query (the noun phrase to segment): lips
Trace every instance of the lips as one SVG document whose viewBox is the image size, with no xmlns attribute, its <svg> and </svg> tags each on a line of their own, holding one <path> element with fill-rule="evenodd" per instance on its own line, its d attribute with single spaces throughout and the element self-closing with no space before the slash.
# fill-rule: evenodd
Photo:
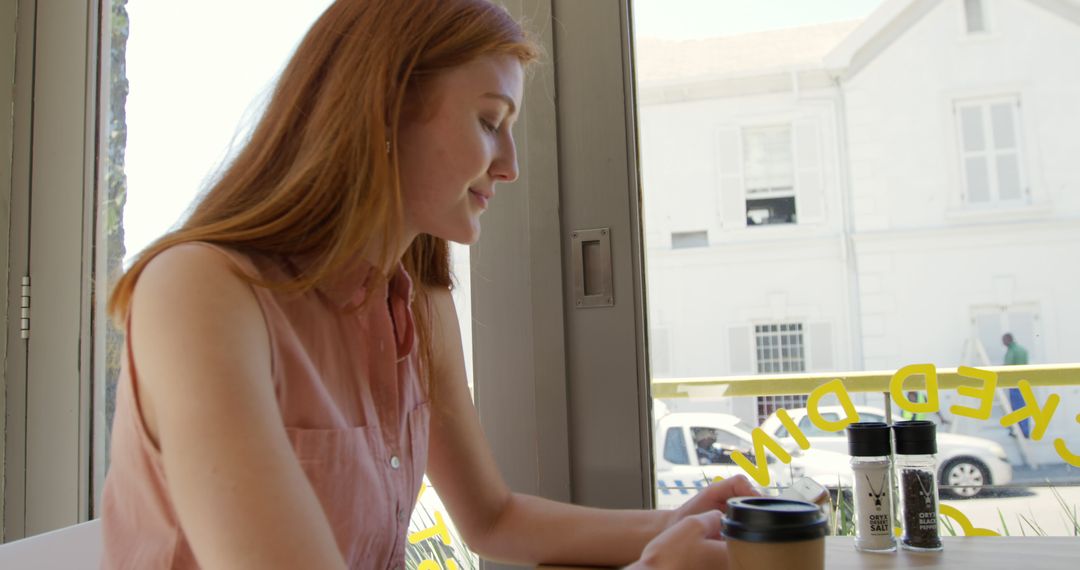
<svg viewBox="0 0 1080 570">
<path fill-rule="evenodd" d="M 494 197 L 494 192 L 486 192 L 475 189 L 470 189 L 469 191 L 474 200 L 476 200 L 482 207 L 486 209 L 490 200 Z"/>
</svg>

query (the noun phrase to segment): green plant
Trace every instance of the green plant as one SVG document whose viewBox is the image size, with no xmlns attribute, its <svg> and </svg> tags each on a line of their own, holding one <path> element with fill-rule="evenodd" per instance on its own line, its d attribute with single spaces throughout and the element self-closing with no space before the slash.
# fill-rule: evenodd
<svg viewBox="0 0 1080 570">
<path fill-rule="evenodd" d="M 1026 516 L 1022 514 L 1018 514 L 1018 518 L 1030 528 L 1035 536 L 1039 536 L 1043 537 L 1048 535 L 1043 528 L 1034 520 L 1034 515 L 1033 513 L 1030 519 Z"/>
<path fill-rule="evenodd" d="M 854 498 L 850 489 L 846 489 L 838 483 L 836 494 L 835 507 L 832 514 L 832 520 L 830 526 L 831 534 L 835 536 L 855 536 L 854 508 Z"/>
<path fill-rule="evenodd" d="M 954 526 L 952 522 L 948 517 L 943 516 L 938 518 L 940 519 L 942 525 L 949 534 L 949 536 L 958 536 Z"/>
<path fill-rule="evenodd" d="M 1055 498 L 1055 499 L 1064 511 L 1067 524 L 1071 524 L 1072 530 L 1074 536 L 1080 536 L 1080 519 L 1078 519 L 1077 508 L 1074 504 L 1070 509 L 1070 507 L 1057 489 L 1051 486 L 1050 489 Z"/>
</svg>

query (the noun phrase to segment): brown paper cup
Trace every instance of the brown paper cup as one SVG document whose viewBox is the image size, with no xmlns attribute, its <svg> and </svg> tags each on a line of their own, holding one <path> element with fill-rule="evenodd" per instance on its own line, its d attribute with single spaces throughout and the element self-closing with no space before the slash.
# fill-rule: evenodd
<svg viewBox="0 0 1080 570">
<path fill-rule="evenodd" d="M 724 522 L 723 534 L 728 543 L 729 561 L 731 570 L 824 570 L 826 521 L 818 506 L 811 503 L 797 500 L 765 497 L 747 497 L 730 500 Z"/>
</svg>

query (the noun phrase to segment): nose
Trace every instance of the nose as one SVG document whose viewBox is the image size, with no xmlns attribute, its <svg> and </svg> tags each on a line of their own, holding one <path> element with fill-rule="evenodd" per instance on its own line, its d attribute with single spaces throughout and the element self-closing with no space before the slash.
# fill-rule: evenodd
<svg viewBox="0 0 1080 570">
<path fill-rule="evenodd" d="M 517 180 L 519 173 L 515 142 L 510 134 L 506 133 L 500 146 L 497 154 L 490 167 L 489 172 L 493 179 L 500 182 L 513 182 Z"/>
</svg>

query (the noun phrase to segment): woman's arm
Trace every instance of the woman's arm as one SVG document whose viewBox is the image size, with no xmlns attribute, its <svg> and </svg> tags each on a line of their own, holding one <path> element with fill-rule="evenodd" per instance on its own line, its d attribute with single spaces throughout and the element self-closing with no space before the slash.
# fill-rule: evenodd
<svg viewBox="0 0 1080 570">
<path fill-rule="evenodd" d="M 617 511 L 582 507 L 510 492 L 500 474 L 483 433 L 467 387 L 458 322 L 450 292 L 441 290 L 432 293 L 435 352 L 433 387 L 433 408 L 429 454 L 428 475 L 469 547 L 485 558 L 516 563 L 628 564 L 640 556 L 645 545 L 669 525 L 673 512 L 655 511 Z"/>
<path fill-rule="evenodd" d="M 342 568 L 346 566 L 318 500 L 291 449 L 277 405 L 271 378 L 271 355 L 267 329 L 253 292 L 220 253 L 197 245 L 179 245 L 158 255 L 145 269 L 134 292 L 130 330 L 138 398 L 149 433 L 161 451 L 169 493 L 184 532 L 200 565 L 209 569 Z"/>
</svg>

